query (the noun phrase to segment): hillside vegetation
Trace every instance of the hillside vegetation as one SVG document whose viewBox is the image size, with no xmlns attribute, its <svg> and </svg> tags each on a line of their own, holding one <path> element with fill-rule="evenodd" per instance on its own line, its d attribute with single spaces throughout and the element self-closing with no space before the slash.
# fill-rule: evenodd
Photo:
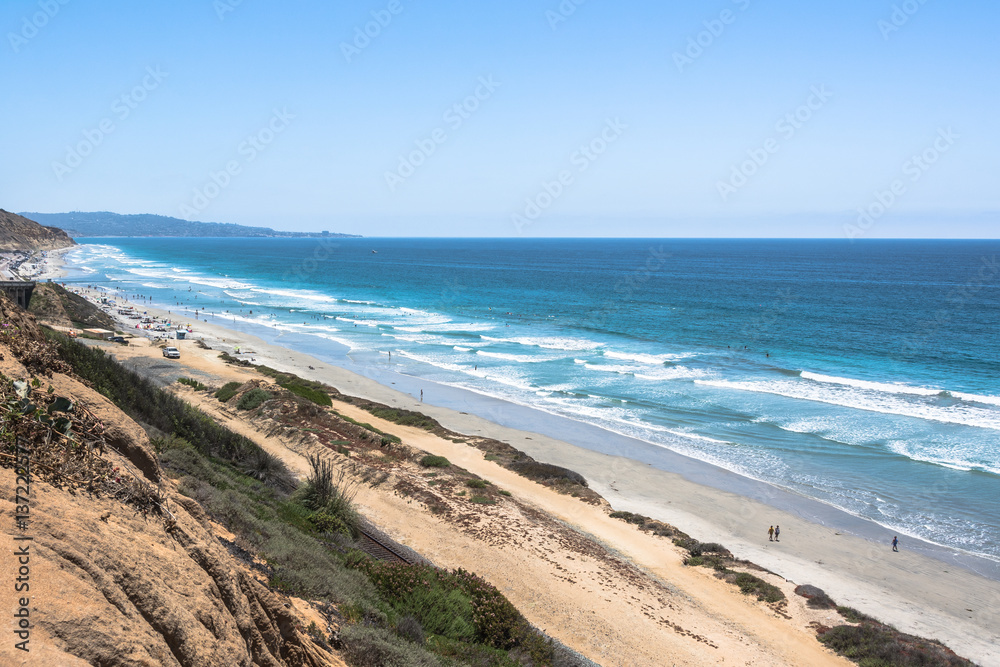
<svg viewBox="0 0 1000 667">
<path fill-rule="evenodd" d="M 51 282 L 40 282 L 35 287 L 28 310 L 42 322 L 62 326 L 70 326 L 83 329 L 88 328 L 101 328 L 114 331 L 118 327 L 112 318 L 84 298 L 67 290 L 57 283 Z"/>
</svg>

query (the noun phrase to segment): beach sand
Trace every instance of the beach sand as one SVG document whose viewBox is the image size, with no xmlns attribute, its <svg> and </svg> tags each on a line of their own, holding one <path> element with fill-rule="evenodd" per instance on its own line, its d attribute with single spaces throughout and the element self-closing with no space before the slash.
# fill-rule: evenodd
<svg viewBox="0 0 1000 667">
<path fill-rule="evenodd" d="M 617 510 L 632 511 L 670 523 L 700 540 L 723 543 L 737 556 L 754 562 L 792 582 L 819 586 L 835 599 L 910 633 L 939 640 L 963 656 L 983 665 L 1000 665 L 1000 583 L 944 561 L 907 551 L 905 538 L 898 553 L 893 553 L 888 542 L 878 543 L 823 526 L 755 500 L 690 481 L 679 475 L 625 458 L 595 452 L 548 436 L 502 426 L 477 416 L 439 407 L 344 369 L 217 324 L 166 313 L 137 303 L 139 310 L 190 323 L 212 350 L 201 350 L 194 340 L 170 342 L 181 349 L 181 362 L 193 377 L 243 377 L 247 371 L 222 364 L 216 356 L 239 346 L 248 360 L 332 385 L 344 393 L 427 414 L 452 431 L 502 440 L 540 460 L 576 470 Z M 699 655 L 713 665 L 725 656 L 758 664 L 848 664 L 822 648 L 810 629 L 776 621 L 734 590 L 713 577 L 708 569 L 684 567 L 669 543 L 607 516 L 606 511 L 557 494 L 484 460 L 481 451 L 359 413 L 358 418 L 404 438 L 407 444 L 440 455 L 508 489 L 572 527 L 606 545 L 670 586 L 691 616 L 680 624 L 726 649 L 705 650 Z M 440 542 L 432 517 L 416 514 L 411 505 L 367 493 L 359 498 L 373 521 L 394 537 L 444 566 L 472 568 L 493 582 L 532 618 L 556 619 L 566 629 L 544 628 L 573 647 L 587 645 L 603 664 L 620 664 L 587 632 L 596 632 L 599 625 L 585 623 L 588 612 L 605 623 L 622 610 L 611 600 L 603 607 L 594 593 L 577 603 L 583 612 L 561 616 L 558 610 L 571 603 L 544 572 L 520 572 L 519 556 L 476 556 L 476 543 Z M 611 648 L 656 641 L 656 634 L 637 626 L 635 638 L 607 639 Z M 160 353 L 144 344 L 111 350 L 121 359 Z M 768 542 L 767 527 L 781 525 L 781 542 Z M 677 654 L 676 664 L 699 664 L 697 654 Z M 556 587 L 545 595 L 519 582 Z M 644 652 L 633 664 L 654 664 Z M 548 605 L 545 614 L 534 614 L 541 604 Z M 741 654 L 736 636 L 747 641 Z"/>
</svg>

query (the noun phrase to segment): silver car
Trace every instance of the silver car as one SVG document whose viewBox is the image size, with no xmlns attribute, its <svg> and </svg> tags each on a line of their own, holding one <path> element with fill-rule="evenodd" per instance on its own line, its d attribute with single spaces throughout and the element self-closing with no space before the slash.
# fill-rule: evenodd
<svg viewBox="0 0 1000 667">
<path fill-rule="evenodd" d="M 179 350 L 175 347 L 165 347 L 162 351 L 164 357 L 176 359 L 179 359 L 180 355 Z"/>
</svg>

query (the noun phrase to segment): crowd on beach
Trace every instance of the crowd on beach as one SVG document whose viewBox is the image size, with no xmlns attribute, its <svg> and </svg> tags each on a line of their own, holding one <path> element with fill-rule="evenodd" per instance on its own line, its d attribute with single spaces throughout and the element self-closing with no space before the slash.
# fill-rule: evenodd
<svg viewBox="0 0 1000 667">
<path fill-rule="evenodd" d="M 13 251 L 0 252 L 0 279 L 7 280 L 30 280 L 43 277 L 51 272 L 53 268 L 50 264 L 50 251 L 27 251 L 19 250 Z"/>
</svg>

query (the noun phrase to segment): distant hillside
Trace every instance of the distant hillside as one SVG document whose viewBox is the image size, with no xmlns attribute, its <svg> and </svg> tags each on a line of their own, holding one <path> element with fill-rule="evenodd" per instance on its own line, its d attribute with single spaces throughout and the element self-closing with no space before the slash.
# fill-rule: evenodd
<svg viewBox="0 0 1000 667">
<path fill-rule="evenodd" d="M 61 229 L 43 226 L 32 220 L 10 212 L 0 209 L 0 251 L 33 250 L 50 250 L 68 247 L 75 245 L 74 241 Z"/>
<path fill-rule="evenodd" d="M 80 328 L 102 328 L 114 331 L 118 327 L 112 318 L 84 298 L 68 291 L 55 282 L 39 282 L 34 289 L 30 303 L 29 310 L 39 321 L 62 326 L 70 326 Z"/>
<path fill-rule="evenodd" d="M 227 223 L 189 221 L 172 217 L 149 214 L 123 215 L 107 212 L 72 212 L 68 213 L 24 213 L 24 215 L 61 229 L 74 238 L 89 237 L 288 237 L 300 238 L 321 237 L 351 237 L 356 235 L 334 233 L 313 233 L 277 231 L 266 227 L 253 227 Z"/>
</svg>

